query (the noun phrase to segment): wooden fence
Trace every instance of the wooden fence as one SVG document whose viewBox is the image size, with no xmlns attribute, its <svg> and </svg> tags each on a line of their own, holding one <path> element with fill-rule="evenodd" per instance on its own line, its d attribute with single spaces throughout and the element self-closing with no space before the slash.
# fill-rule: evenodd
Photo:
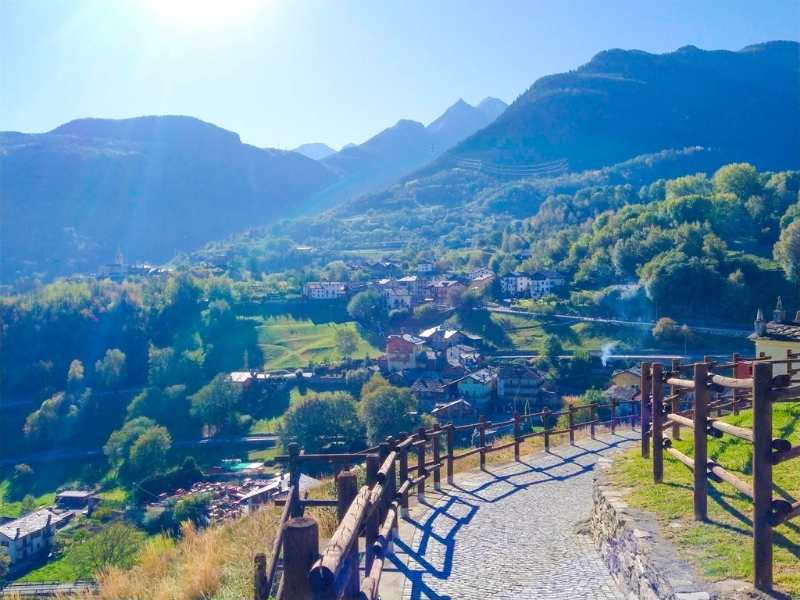
<svg viewBox="0 0 800 600">
<path fill-rule="evenodd" d="M 290 487 L 268 566 L 264 554 L 255 556 L 254 600 L 265 600 L 271 595 L 282 600 L 378 599 L 378 590 L 385 563 L 398 528 L 398 519 L 407 514 L 410 496 L 415 492 L 419 500 L 424 497 L 426 482 L 431 481 L 435 490 L 440 488 L 443 473 L 448 483 L 453 483 L 454 463 L 477 453 L 481 469 L 485 467 L 487 454 L 513 447 L 515 460 L 520 460 L 520 446 L 527 438 L 542 437 L 545 449 L 549 450 L 552 435 L 566 434 L 574 445 L 576 430 L 588 428 L 593 438 L 597 425 L 606 425 L 613 433 L 620 422 L 633 422 L 639 415 L 619 414 L 619 408 L 639 401 L 611 401 L 604 403 L 571 405 L 560 411 L 543 410 L 535 413 L 517 414 L 505 421 L 491 422 L 482 417 L 478 422 L 459 425 L 449 424 L 389 438 L 379 445 L 358 453 L 346 454 L 302 454 L 297 444 L 289 444 L 289 453 L 277 459 L 289 463 Z M 300 475 L 303 465 L 320 462 L 347 466 L 366 462 L 366 483 L 358 490 L 356 473 L 347 469 L 336 474 L 337 499 L 306 499 L 299 496 Z M 305 507 L 336 507 L 338 527 L 324 549 L 320 554 L 318 524 L 312 519 L 303 517 Z M 456 444 L 457 434 L 477 430 L 478 446 L 458 452 Z M 486 432 L 492 428 L 509 428 L 513 433 L 510 441 L 496 445 L 488 440 Z M 359 550 L 359 537 L 364 537 L 363 580 Z M 542 430 L 524 432 L 537 418 L 543 425 Z M 275 593 L 277 567 L 282 556 L 284 567 Z M 599 413 L 608 409 L 608 419 L 599 419 Z M 416 459 L 409 464 L 410 454 Z M 565 417 L 559 427 L 559 417 Z"/>
<path fill-rule="evenodd" d="M 685 366 L 674 361 L 669 371 L 659 364 L 642 363 L 642 457 L 649 458 L 652 445 L 652 468 L 654 481 L 659 484 L 663 479 L 663 458 L 665 453 L 693 471 L 693 504 L 695 521 L 707 521 L 707 486 L 709 481 L 726 482 L 752 501 L 754 585 L 761 590 L 770 591 L 773 585 L 772 528 L 800 516 L 800 502 L 773 498 L 772 467 L 777 464 L 800 457 L 800 446 L 794 446 L 786 439 L 773 439 L 772 416 L 774 403 L 783 402 L 800 402 L 800 385 L 798 381 L 800 354 L 787 353 L 786 358 L 776 359 L 762 355 L 747 360 L 735 355 L 730 362 L 716 363 L 709 358 L 700 363 Z M 709 436 L 720 437 L 728 434 L 753 444 L 752 484 L 741 479 L 708 457 L 707 440 Z M 752 408 L 753 428 L 738 427 L 718 420 L 720 416 L 738 412 L 745 408 Z M 689 457 L 672 446 L 672 441 L 680 439 L 681 428 L 691 429 L 693 438 L 693 456 Z M 773 376 L 774 365 L 785 365 L 787 373 Z M 750 377 L 742 377 L 742 371 L 751 369 Z"/>
</svg>

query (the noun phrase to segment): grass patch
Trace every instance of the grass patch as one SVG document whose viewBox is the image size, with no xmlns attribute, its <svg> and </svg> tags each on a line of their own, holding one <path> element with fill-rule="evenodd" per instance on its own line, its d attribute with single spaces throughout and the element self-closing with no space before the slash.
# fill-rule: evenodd
<svg viewBox="0 0 800 600">
<path fill-rule="evenodd" d="M 664 535 L 677 544 L 683 557 L 688 558 L 702 574 L 713 580 L 736 578 L 752 581 L 752 502 L 725 483 L 710 483 L 708 490 L 709 523 L 693 522 L 692 487 L 692 473 L 684 466 L 665 454 L 664 483 L 652 483 L 652 461 L 640 458 L 637 451 L 629 451 L 615 460 L 611 476 L 616 485 L 630 489 L 627 500 L 631 506 L 652 512 L 662 524 Z M 777 588 L 793 597 L 800 596 L 800 524 L 796 521 L 774 528 L 774 579 Z M 720 439 L 709 438 L 708 455 L 742 479 L 752 482 L 752 445 L 742 440 L 726 436 Z M 775 405 L 773 416 L 774 436 L 788 439 L 795 445 L 800 443 L 800 405 Z M 796 461 L 789 461 L 773 467 L 775 497 L 800 497 L 800 470 Z M 753 423 L 749 411 L 736 416 L 727 416 L 724 421 L 749 428 Z M 680 451 L 692 457 L 693 444 L 689 438 L 672 443 Z M 681 527 L 666 527 L 671 523 L 678 523 Z M 684 431 L 683 437 L 688 438 L 690 432 Z"/>
<path fill-rule="evenodd" d="M 354 356 L 360 358 L 365 356 L 374 357 L 380 355 L 380 351 L 364 339 L 359 333 L 354 322 L 336 323 L 332 322 L 316 323 L 309 319 L 299 320 L 288 316 L 255 317 L 260 323 L 256 328 L 258 344 L 261 350 L 266 370 L 279 369 L 292 369 L 306 366 L 310 362 L 340 361 L 342 357 L 336 348 L 335 335 L 338 328 L 346 328 L 356 332 L 358 342 Z"/>
</svg>

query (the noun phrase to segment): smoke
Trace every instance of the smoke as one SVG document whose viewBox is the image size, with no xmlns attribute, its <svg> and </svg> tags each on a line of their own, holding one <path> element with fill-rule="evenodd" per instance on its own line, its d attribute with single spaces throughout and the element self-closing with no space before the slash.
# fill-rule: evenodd
<svg viewBox="0 0 800 600">
<path fill-rule="evenodd" d="M 602 346 L 601 351 L 601 356 L 600 356 L 603 367 L 606 367 L 608 359 L 611 357 L 611 353 L 615 346 L 616 346 L 616 342 L 608 342 Z"/>
</svg>

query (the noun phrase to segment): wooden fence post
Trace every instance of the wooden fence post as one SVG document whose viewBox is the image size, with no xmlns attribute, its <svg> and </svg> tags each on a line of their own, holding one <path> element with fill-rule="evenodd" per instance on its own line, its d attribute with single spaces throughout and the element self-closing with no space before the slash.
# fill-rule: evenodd
<svg viewBox="0 0 800 600">
<path fill-rule="evenodd" d="M 437 424 L 433 426 L 432 441 L 432 462 L 436 465 L 440 464 L 440 426 Z M 441 468 L 438 466 L 434 466 L 433 477 L 434 488 L 437 492 L 441 489 L 441 485 L 440 481 L 441 477 Z"/>
<path fill-rule="evenodd" d="M 387 482 L 388 490 L 386 496 L 386 503 L 387 511 L 396 497 L 397 483 L 397 459 L 392 464 L 390 471 L 387 478 Z M 392 536 L 387 549 L 388 554 L 393 552 L 393 541 L 397 536 L 399 531 L 398 514 L 395 510 L 394 520 L 392 528 Z M 397 443 L 395 439 L 390 436 L 387 439 L 391 451 L 396 451 Z"/>
<path fill-rule="evenodd" d="M 486 444 L 486 437 L 485 433 L 486 427 L 486 418 L 482 415 L 479 420 L 479 439 L 480 449 L 479 453 L 480 461 L 480 469 L 485 471 L 486 457 L 486 452 L 485 448 Z"/>
<path fill-rule="evenodd" d="M 418 465 L 417 476 L 421 478 L 417 485 L 417 496 L 419 502 L 423 502 L 425 495 L 425 479 L 420 477 L 426 473 L 426 447 L 425 449 L 426 436 L 424 428 L 420 426 L 417 436 L 419 439 L 416 447 L 417 451 Z"/>
<path fill-rule="evenodd" d="M 640 392 L 641 393 L 640 410 L 641 448 L 641 456 L 648 459 L 650 454 L 649 447 L 650 438 L 649 429 L 650 424 L 649 419 L 649 405 L 651 390 L 651 376 L 650 371 L 651 367 L 651 363 L 641 363 L 641 369 Z"/>
<path fill-rule="evenodd" d="M 671 404 L 671 409 L 672 413 L 676 414 L 680 413 L 680 403 L 682 395 L 682 390 L 677 386 L 671 386 L 670 393 L 672 397 Z M 671 370 L 676 378 L 680 377 L 680 359 L 673 359 L 672 361 Z M 681 440 L 680 427 L 679 423 L 673 423 L 672 428 L 672 438 L 675 440 Z"/>
<path fill-rule="evenodd" d="M 596 433 L 596 422 L 598 413 L 596 404 L 593 401 L 590 406 L 590 435 L 591 439 L 595 439 Z"/>
<path fill-rule="evenodd" d="M 269 590 L 267 588 L 266 563 L 266 557 L 264 553 L 255 554 L 254 561 L 254 600 L 267 600 L 269 595 Z"/>
<path fill-rule="evenodd" d="M 355 472 L 349 471 L 341 471 L 336 477 L 337 503 L 337 523 L 341 523 L 350 505 L 358 492 L 357 476 Z M 347 580 L 344 584 L 343 594 L 342 598 L 346 600 L 352 600 L 358 597 L 359 589 L 359 559 L 358 548 L 355 544 L 346 558 L 346 564 Z"/>
<path fill-rule="evenodd" d="M 514 440 L 514 460 L 519 463 L 520 459 L 520 418 L 519 414 L 515 413 L 513 418 L 514 418 L 513 430 Z"/>
<path fill-rule="evenodd" d="M 738 391 L 735 387 L 732 391 L 732 412 L 735 416 L 739 414 L 738 397 Z M 741 358 L 739 353 L 733 353 L 732 358 L 733 367 L 732 368 L 732 377 L 737 379 L 738 373 L 738 363 L 740 362 Z"/>
<path fill-rule="evenodd" d="M 292 503 L 290 517 L 302 517 L 304 513 L 304 509 L 300 500 L 299 486 L 300 476 L 300 465 L 299 461 L 300 447 L 297 442 L 290 442 L 288 446 L 289 456 L 289 469 L 290 473 L 289 480 L 289 484 L 292 489 Z"/>
<path fill-rule="evenodd" d="M 653 450 L 653 474 L 654 482 L 659 483 L 663 482 L 663 434 L 662 430 L 663 414 L 663 396 L 662 365 L 657 363 L 652 366 L 652 428 Z"/>
<path fill-rule="evenodd" d="M 317 523 L 314 519 L 299 517 L 289 519 L 286 523 L 283 542 L 284 568 L 282 587 L 283 593 L 282 597 L 297 600 L 312 600 L 312 594 L 308 577 L 309 570 L 319 555 L 319 535 Z"/>
<path fill-rule="evenodd" d="M 610 400 L 610 426 L 611 434 L 614 435 L 616 426 L 615 422 L 616 420 L 616 400 L 612 397 Z"/>
<path fill-rule="evenodd" d="M 573 405 L 569 403 L 568 408 L 568 426 L 569 444 L 573 446 L 575 441 L 574 432 L 574 412 L 575 410 Z"/>
<path fill-rule="evenodd" d="M 449 485 L 453 485 L 454 449 L 454 441 L 455 433 L 454 424 L 449 424 L 447 432 L 447 482 Z"/>
<path fill-rule="evenodd" d="M 693 494 L 694 516 L 697 521 L 707 521 L 707 406 L 709 398 L 707 378 L 708 372 L 708 365 L 700 363 L 694 365 L 694 393 L 695 393 L 693 422 L 694 458 L 693 481 Z"/>
<path fill-rule="evenodd" d="M 372 511 L 365 521 L 364 529 L 365 543 L 366 548 L 365 557 L 365 572 L 369 572 L 374 556 L 373 545 L 378 536 L 381 523 L 380 509 Z M 372 455 L 367 457 L 366 466 L 366 483 L 370 487 L 374 486 L 377 480 L 377 474 L 380 468 L 380 458 Z"/>
<path fill-rule="evenodd" d="M 542 417 L 544 428 L 544 445 L 545 451 L 549 453 L 550 444 L 549 435 L 549 415 L 550 411 L 548 407 L 544 407 Z"/>
<path fill-rule="evenodd" d="M 754 583 L 756 588 L 770 592 L 773 583 L 772 562 L 772 528 L 771 524 L 772 508 L 772 409 L 771 401 L 772 365 L 768 363 L 755 363 L 753 373 L 753 491 L 754 495 L 753 518 Z"/>
<path fill-rule="evenodd" d="M 404 445 L 399 451 L 399 478 L 401 487 L 409 478 L 408 467 L 408 445 Z M 409 503 L 408 498 L 408 494 L 404 494 L 400 499 L 400 508 L 401 516 L 405 518 L 408 514 Z M 402 441 L 406 440 L 408 436 L 404 436 Z"/>
</svg>

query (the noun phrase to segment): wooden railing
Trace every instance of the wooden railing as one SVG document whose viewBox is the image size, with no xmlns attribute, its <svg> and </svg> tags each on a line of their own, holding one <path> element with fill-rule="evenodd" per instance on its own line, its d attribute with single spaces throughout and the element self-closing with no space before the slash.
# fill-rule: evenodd
<svg viewBox="0 0 800 600">
<path fill-rule="evenodd" d="M 434 489 L 440 489 L 443 471 L 448 483 L 452 484 L 455 462 L 477 454 L 481 469 L 485 468 L 487 454 L 514 447 L 514 460 L 520 460 L 520 444 L 534 437 L 542 437 L 545 449 L 549 451 L 552 435 L 567 434 L 572 445 L 575 441 L 575 432 L 588 427 L 593 438 L 598 425 L 607 425 L 613 433 L 622 420 L 633 422 L 639 415 L 618 415 L 619 407 L 638 403 L 638 401 L 612 401 L 567 407 L 559 411 L 543 410 L 535 413 L 517 414 L 504 421 L 491 422 L 482 417 L 475 423 L 438 425 L 394 438 L 390 437 L 378 446 L 353 454 L 303 454 L 296 443 L 289 444 L 289 453 L 276 459 L 288 463 L 290 478 L 290 493 L 285 503 L 279 531 L 276 536 L 268 569 L 263 554 L 256 557 L 254 600 L 266 600 L 272 592 L 279 554 L 283 555 L 284 571 L 276 597 L 280 599 L 303 600 L 355 599 L 376 600 L 385 563 L 398 527 L 399 518 L 407 515 L 410 495 L 416 493 L 418 500 L 424 499 L 426 482 L 431 481 Z M 299 485 L 302 466 L 314 462 L 324 462 L 349 466 L 366 461 L 366 482 L 358 489 L 356 472 L 348 470 L 339 471 L 336 476 L 337 499 L 326 500 L 301 498 Z M 305 507 L 336 507 L 338 525 L 330 541 L 320 554 L 318 524 L 312 519 L 303 517 Z M 457 435 L 477 430 L 478 446 L 457 453 Z M 486 438 L 489 428 L 510 428 L 510 441 L 495 445 Z M 364 579 L 360 580 L 359 536 L 364 538 Z M 522 432 L 538 418 L 543 426 L 542 430 Z M 608 409 L 610 418 L 602 420 L 598 418 L 600 409 Z M 559 428 L 552 426 L 566 414 L 566 426 Z"/>
<path fill-rule="evenodd" d="M 663 458 L 665 453 L 691 470 L 693 474 L 693 508 L 695 521 L 708 520 L 707 487 L 708 481 L 725 482 L 752 501 L 754 586 L 768 592 L 773 588 L 772 529 L 800 515 L 800 502 L 773 498 L 772 466 L 800 456 L 800 446 L 794 447 L 788 440 L 772 437 L 773 404 L 780 402 L 800 402 L 800 386 L 797 381 L 800 369 L 794 369 L 793 364 L 800 364 L 800 354 L 787 353 L 784 359 L 774 359 L 763 355 L 745 360 L 735 354 L 729 363 L 716 363 L 708 358 L 702 363 L 684 366 L 674 361 L 669 372 L 659 364 L 642 363 L 642 457 L 649 457 L 652 436 L 652 468 L 654 482 L 663 482 Z M 708 457 L 707 440 L 709 436 L 718 438 L 724 435 L 735 436 L 753 445 L 752 485 Z M 736 413 L 747 407 L 752 408 L 752 428 L 738 427 L 717 419 L 724 414 Z M 673 440 L 679 440 L 682 427 L 693 431 L 693 456 L 689 457 L 672 446 Z M 742 363 L 752 365 L 752 377 L 738 377 Z M 786 373 L 773 377 L 773 365 L 786 365 Z M 683 397 L 693 394 L 691 406 L 682 411 Z"/>
</svg>

